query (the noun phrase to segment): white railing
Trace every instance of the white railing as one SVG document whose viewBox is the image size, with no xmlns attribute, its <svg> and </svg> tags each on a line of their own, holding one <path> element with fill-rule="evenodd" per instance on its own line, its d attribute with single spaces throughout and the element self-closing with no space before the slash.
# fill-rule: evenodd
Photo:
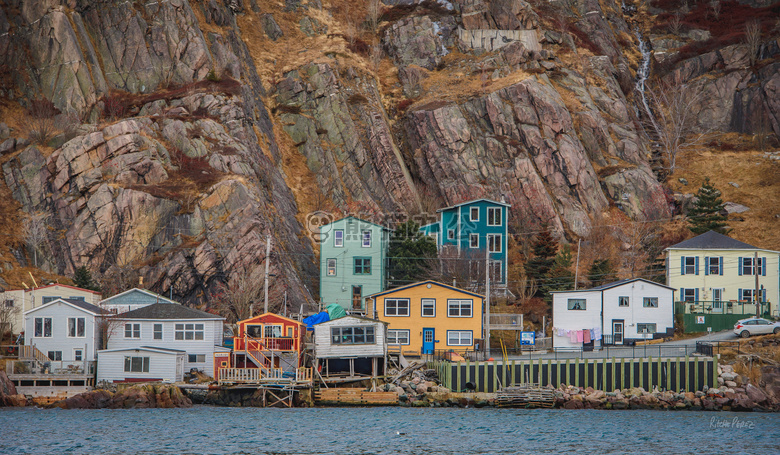
<svg viewBox="0 0 780 455">
<path fill-rule="evenodd" d="M 490 314 L 490 319 L 489 323 L 491 330 L 523 330 L 523 314 Z M 486 327 L 488 324 L 488 316 L 484 315 L 484 323 Z"/>
<path fill-rule="evenodd" d="M 260 370 L 256 368 L 221 368 L 219 371 L 219 382 L 242 383 L 258 383 L 260 378 Z"/>
</svg>

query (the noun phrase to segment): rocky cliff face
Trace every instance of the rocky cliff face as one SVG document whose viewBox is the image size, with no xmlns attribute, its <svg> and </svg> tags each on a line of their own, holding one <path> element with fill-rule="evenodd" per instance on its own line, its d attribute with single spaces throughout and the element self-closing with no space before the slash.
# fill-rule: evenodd
<svg viewBox="0 0 780 455">
<path fill-rule="evenodd" d="M 17 112 L 46 97 L 73 126 L 43 145 L 24 140 L 23 120 L 3 119 L 15 128 L 0 149 L 4 181 L 27 212 L 49 214 L 51 227 L 41 250 L 44 269 L 67 275 L 83 264 L 98 272 L 125 277 L 128 268 L 144 276 L 149 287 L 191 301 L 206 297 L 222 283 L 235 284 L 248 274 L 258 284 L 267 236 L 272 239 L 272 298 L 286 291 L 295 302 L 311 301 L 317 274 L 315 248 L 302 225 L 310 209 L 333 208 L 334 217 L 357 208 L 384 215 L 416 213 L 478 197 L 503 198 L 512 205 L 513 228 L 530 233 L 545 223 L 570 239 L 589 236 L 594 218 L 614 205 L 635 220 L 669 220 L 672 208 L 651 166 L 652 148 L 634 106 L 636 70 L 641 62 L 634 30 L 644 26 L 631 5 L 585 0 L 557 9 L 545 2 L 467 0 L 431 2 L 388 2 L 377 17 L 377 33 L 358 31 L 363 5 L 347 11 L 340 0 L 263 4 L 253 1 L 176 0 L 154 3 L 73 0 L 9 1 L 0 10 L 0 93 Z M 670 70 L 705 86 L 706 102 L 697 118 L 704 127 L 750 133 L 759 122 L 779 132 L 777 44 L 767 44 L 761 51 L 767 65 L 744 69 L 745 52 L 737 45 L 678 62 Z M 655 45 L 675 45 L 676 41 L 651 35 Z"/>
</svg>

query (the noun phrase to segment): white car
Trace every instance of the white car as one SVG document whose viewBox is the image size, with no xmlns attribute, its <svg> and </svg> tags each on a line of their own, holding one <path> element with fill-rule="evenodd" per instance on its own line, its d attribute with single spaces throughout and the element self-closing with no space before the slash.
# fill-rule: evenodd
<svg viewBox="0 0 780 455">
<path fill-rule="evenodd" d="M 780 333 L 780 322 L 772 322 L 762 318 L 757 318 L 755 317 L 746 319 L 740 320 L 734 325 L 734 333 L 742 338 L 746 338 L 752 335 L 760 335 L 773 333 L 776 334 Z"/>
</svg>

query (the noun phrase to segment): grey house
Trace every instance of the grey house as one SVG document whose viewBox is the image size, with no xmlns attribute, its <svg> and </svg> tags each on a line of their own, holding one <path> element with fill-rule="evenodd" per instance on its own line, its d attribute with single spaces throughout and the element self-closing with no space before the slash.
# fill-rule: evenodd
<svg viewBox="0 0 780 455">
<path fill-rule="evenodd" d="M 144 289 L 134 288 L 103 300 L 99 302 L 100 307 L 111 312 L 116 314 L 136 310 L 157 303 L 166 303 L 177 304 L 179 303 Z"/>
</svg>

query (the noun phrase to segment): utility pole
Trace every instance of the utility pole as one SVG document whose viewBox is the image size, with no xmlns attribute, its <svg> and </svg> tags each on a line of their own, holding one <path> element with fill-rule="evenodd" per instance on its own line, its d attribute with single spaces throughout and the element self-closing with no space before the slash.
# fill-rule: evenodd
<svg viewBox="0 0 780 455">
<path fill-rule="evenodd" d="M 759 291 L 759 276 L 758 257 L 758 253 L 756 250 L 754 258 L 753 269 L 755 277 L 755 289 L 753 295 L 756 306 L 756 317 L 760 317 L 760 307 L 761 307 Z"/>
<path fill-rule="evenodd" d="M 579 261 L 580 253 L 581 239 L 578 239 L 578 247 L 576 263 L 575 270 L 575 279 L 574 288 L 575 292 L 577 290 L 578 280 L 578 275 Z"/>
<path fill-rule="evenodd" d="M 264 313 L 268 313 L 268 286 L 269 270 L 269 266 L 271 246 L 271 235 L 267 233 L 266 242 L 266 252 L 265 263 L 264 286 Z"/>
<path fill-rule="evenodd" d="M 486 358 L 490 358 L 490 278 L 489 273 L 490 269 L 489 264 L 489 249 L 490 247 L 488 243 L 486 246 L 486 291 L 485 299 L 486 303 L 486 319 L 485 323 L 486 333 L 485 340 Z"/>
</svg>

